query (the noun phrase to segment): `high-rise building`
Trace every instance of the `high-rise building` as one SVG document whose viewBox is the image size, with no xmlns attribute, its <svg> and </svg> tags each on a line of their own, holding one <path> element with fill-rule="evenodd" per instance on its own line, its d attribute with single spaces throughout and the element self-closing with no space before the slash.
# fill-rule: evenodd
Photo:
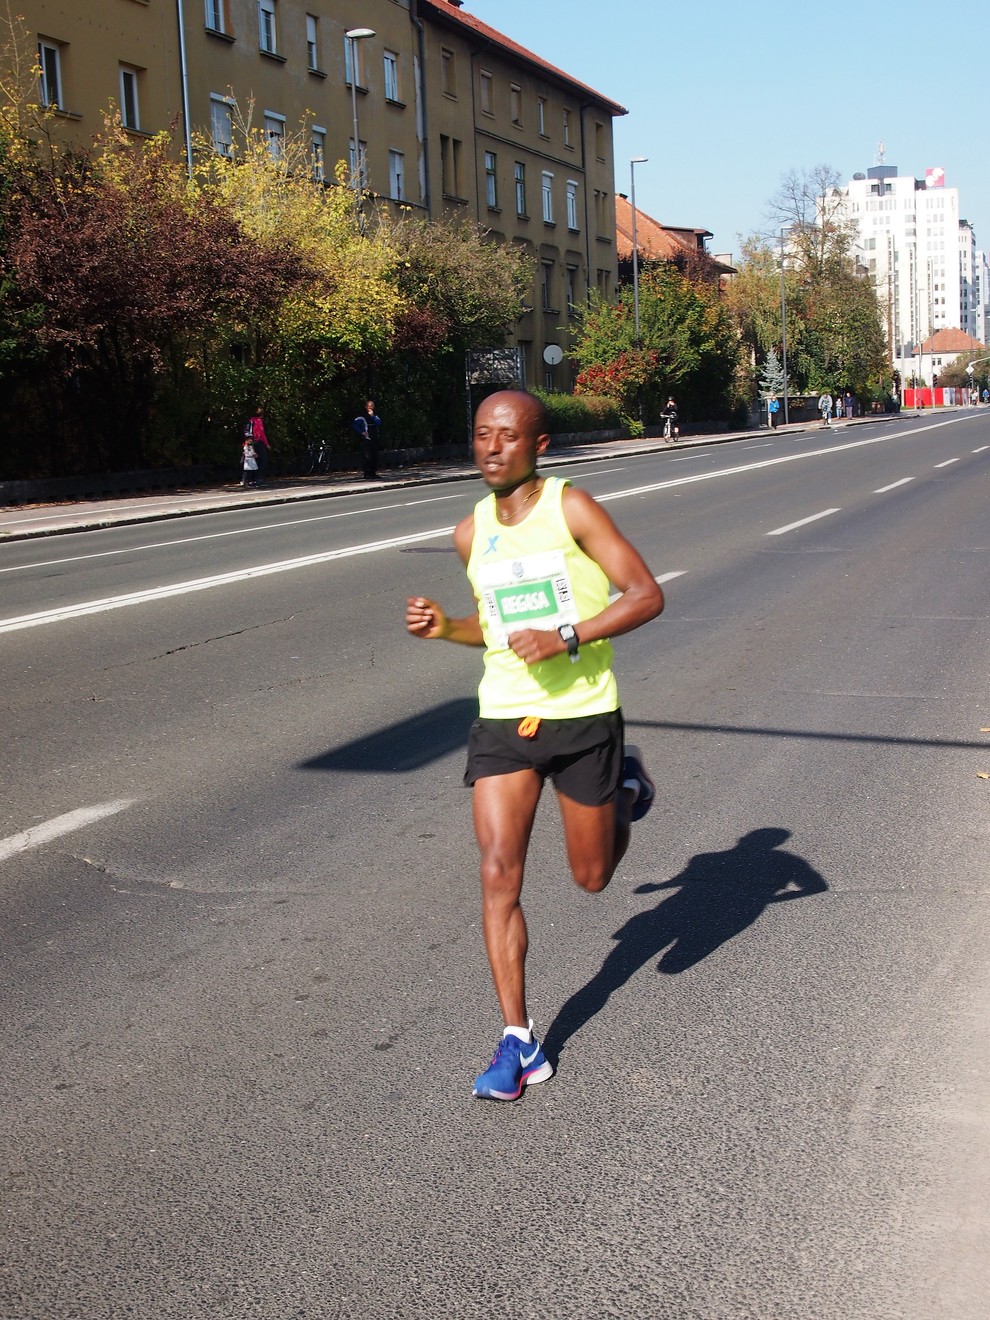
<svg viewBox="0 0 990 1320">
<path fill-rule="evenodd" d="M 960 214 L 959 189 L 947 186 L 942 168 L 927 169 L 924 180 L 900 174 L 895 166 L 880 165 L 855 175 L 843 190 L 845 216 L 856 227 L 856 257 L 874 279 L 889 344 L 892 365 L 905 376 L 911 372 L 915 347 L 942 329 L 957 329 L 976 338 L 983 336 L 981 290 L 978 286 L 980 259 L 972 226 Z"/>
<path fill-rule="evenodd" d="M 399 204 L 427 217 L 455 214 L 478 222 L 498 240 L 521 245 L 533 256 L 534 278 L 526 310 L 512 337 L 524 356 L 526 383 L 567 388 L 572 375 L 566 358 L 575 311 L 595 288 L 610 296 L 617 283 L 612 119 L 625 109 L 465 11 L 460 0 L 82 0 L 21 0 L 26 45 L 40 67 L 38 99 L 53 110 L 54 134 L 64 141 L 87 144 L 99 132 L 110 104 L 119 111 L 124 130 L 135 142 L 161 132 L 171 133 L 176 156 L 191 160 L 197 151 L 232 152 L 239 121 L 264 131 L 276 156 L 290 133 L 305 133 L 315 181 L 332 185 L 336 161 L 345 160 L 382 205 Z"/>
</svg>

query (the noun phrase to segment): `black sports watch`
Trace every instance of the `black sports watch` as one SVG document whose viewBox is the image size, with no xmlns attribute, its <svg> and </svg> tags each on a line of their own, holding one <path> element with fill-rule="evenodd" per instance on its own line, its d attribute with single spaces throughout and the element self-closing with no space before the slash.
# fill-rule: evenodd
<svg viewBox="0 0 990 1320">
<path fill-rule="evenodd" d="M 578 662 L 579 658 L 579 640 L 574 626 L 570 624 L 564 624 L 557 629 L 559 636 L 566 646 L 569 658 L 572 663 Z"/>
</svg>

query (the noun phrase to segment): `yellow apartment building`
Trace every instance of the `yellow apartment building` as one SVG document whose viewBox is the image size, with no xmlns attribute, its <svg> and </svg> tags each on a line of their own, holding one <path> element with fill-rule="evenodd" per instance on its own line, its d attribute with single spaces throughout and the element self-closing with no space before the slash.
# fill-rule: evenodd
<svg viewBox="0 0 990 1320">
<path fill-rule="evenodd" d="M 535 275 L 526 310 L 515 330 L 528 384 L 569 389 L 573 375 L 567 356 L 574 313 L 594 287 L 611 297 L 617 281 L 612 119 L 625 109 L 473 16 L 456 0 L 20 0 L 16 7 L 39 58 L 41 101 L 55 108 L 56 132 L 66 140 L 87 143 L 102 127 L 104 113 L 113 105 L 135 140 L 166 130 L 173 134 L 176 155 L 191 161 L 199 139 L 225 154 L 235 149 L 237 123 L 248 120 L 267 135 L 275 155 L 287 134 L 305 133 L 316 178 L 332 180 L 334 163 L 344 159 L 372 193 L 432 217 L 452 213 L 481 223 L 497 240 L 520 244 L 533 256 Z"/>
</svg>

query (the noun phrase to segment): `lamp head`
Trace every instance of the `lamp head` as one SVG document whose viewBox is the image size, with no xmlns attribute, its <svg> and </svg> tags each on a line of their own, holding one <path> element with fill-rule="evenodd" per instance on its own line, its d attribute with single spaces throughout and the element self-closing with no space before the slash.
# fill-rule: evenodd
<svg viewBox="0 0 990 1320">
<path fill-rule="evenodd" d="M 345 32 L 346 37 L 352 40 L 374 37 L 377 33 L 369 28 L 353 28 Z"/>
</svg>

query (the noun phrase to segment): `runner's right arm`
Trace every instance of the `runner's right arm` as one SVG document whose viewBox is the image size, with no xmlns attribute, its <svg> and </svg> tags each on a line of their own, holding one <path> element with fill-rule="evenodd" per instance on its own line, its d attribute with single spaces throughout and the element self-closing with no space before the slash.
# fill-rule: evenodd
<svg viewBox="0 0 990 1320">
<path fill-rule="evenodd" d="M 428 640 L 441 639 L 464 645 L 480 647 L 485 645 L 478 613 L 461 618 L 450 618 L 439 604 L 427 598 L 413 597 L 407 599 L 406 620 L 407 629 L 411 634 Z M 455 546 L 462 560 L 466 564 L 470 555 L 474 526 L 473 514 L 460 523 L 455 530 L 454 536 Z"/>
</svg>

